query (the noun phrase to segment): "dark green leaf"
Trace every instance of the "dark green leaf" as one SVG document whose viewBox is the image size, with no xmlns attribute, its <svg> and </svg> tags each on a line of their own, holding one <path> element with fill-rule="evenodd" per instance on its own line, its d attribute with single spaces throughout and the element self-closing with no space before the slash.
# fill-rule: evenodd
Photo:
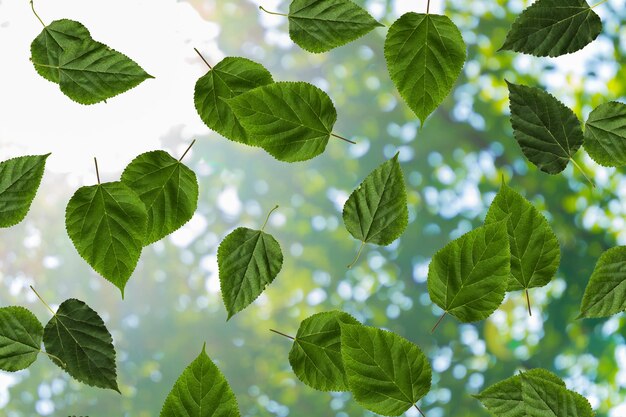
<svg viewBox="0 0 626 417">
<path fill-rule="evenodd" d="M 41 182 L 45 166 L 46 159 L 50 154 L 45 155 L 29 156 L 19 157 L 7 160 L 0 163 L 0 227 L 9 227 L 17 224 L 23 220 L 28 212 Z"/>
<path fill-rule="evenodd" d="M 555 383 L 549 378 L 539 375 L 527 372 L 521 374 L 522 386 L 522 397 L 525 408 L 526 416 L 531 417 L 592 417 L 595 415 L 589 403 L 583 396 L 564 387 L 562 383 Z M 541 372 L 547 373 L 547 371 L 539 370 Z"/>
<path fill-rule="evenodd" d="M 42 339 L 44 330 L 42 325 L 34 314 L 25 308 L 14 306 L 8 307 L 0 308 L 0 369 L 6 371 L 12 372 L 24 369 L 30 366 L 36 360 L 41 348 Z"/>
<path fill-rule="evenodd" d="M 584 134 L 584 146 L 590 157 L 600 165 L 612 167 L 617 167 L 626 165 L 626 105 L 618 102 L 610 102 L 601 105 L 591 112 L 586 123 L 586 128 Z"/>
<path fill-rule="evenodd" d="M 54 317 L 49 321 L 44 330 L 43 339 L 46 350 L 51 356 L 51 360 L 77 380 L 92 386 L 111 389 L 119 392 L 116 375 L 115 351 L 112 342 L 112 338 L 104 323 L 98 314 L 83 302 L 75 299 L 68 299 L 60 305 Z"/>
<path fill-rule="evenodd" d="M 602 254 L 599 259 L 592 274 L 584 294 L 581 306 L 581 312 L 579 318 L 602 318 L 623 312 L 626 308 L 626 246 L 620 246 L 609 249 Z"/>
</svg>

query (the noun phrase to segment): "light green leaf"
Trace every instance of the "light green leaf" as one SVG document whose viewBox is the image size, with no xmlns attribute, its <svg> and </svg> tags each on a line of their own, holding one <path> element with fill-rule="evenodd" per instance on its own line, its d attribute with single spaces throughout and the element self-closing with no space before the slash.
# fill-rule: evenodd
<svg viewBox="0 0 626 417">
<path fill-rule="evenodd" d="M 36 360 L 41 348 L 43 333 L 43 327 L 35 315 L 27 309 L 20 307 L 12 306 L 8 307 L 0 308 L 0 369 L 6 371 L 13 372 L 27 368 Z"/>
<path fill-rule="evenodd" d="M 583 134 L 579 120 L 572 110 L 567 107 L 553 96 L 542 89 L 513 84 L 507 81 L 510 94 L 510 102 L 511 120 L 515 137 L 526 157 L 541 170 L 550 174 L 557 174 L 564 170 L 568 163 L 583 143 Z"/>
<path fill-rule="evenodd" d="M 527 417 L 592 417 L 595 415 L 588 401 L 581 395 L 566 388 L 561 384 L 556 383 L 547 378 L 528 373 L 521 373 L 522 387 L 522 397 Z"/>
<path fill-rule="evenodd" d="M 511 252 L 511 273 L 508 283 L 508 291 L 526 290 L 546 285 L 554 276 L 558 268 L 560 260 L 560 249 L 558 241 L 547 220 L 530 202 L 503 182 L 500 190 L 491 204 L 485 220 L 486 224 L 506 220 Z"/>
<path fill-rule="evenodd" d="M 383 25 L 376 21 L 366 10 L 349 0 L 292 0 L 288 17 L 289 21 L 289 31 L 291 39 L 298 45 L 309 52 L 318 53 L 325 52 L 353 41 L 365 35 L 375 28 Z"/>
<path fill-rule="evenodd" d="M 324 91 L 310 84 L 302 82 L 279 82 L 254 89 L 227 100 L 239 121 L 249 136 L 249 144 L 261 147 L 280 161 L 293 162 L 308 160 L 324 152 L 337 117 L 335 108 L 330 98 Z"/>
<path fill-rule="evenodd" d="M 144 246 L 154 243 L 178 229 L 190 220 L 196 210 L 198 201 L 198 183 L 195 173 L 190 169 L 164 151 L 153 151 L 139 155 L 127 166 L 122 175 L 121 181 L 137 194 L 146 206 L 147 212 L 147 229 Z"/>
<path fill-rule="evenodd" d="M 80 23 L 72 20 L 62 19 L 53 22 L 44 28 L 31 44 L 31 59 L 38 73 L 47 80 L 59 84 L 61 91 L 72 100 L 82 104 L 94 104 L 115 96 L 135 87 L 145 80 L 153 77 L 145 72 L 141 67 L 128 57 L 91 38 L 88 30 Z"/>
<path fill-rule="evenodd" d="M 466 59 L 466 46 L 459 30 L 447 16 L 411 13 L 403 14 L 389 29 L 385 43 L 385 56 L 390 76 L 403 98 L 423 124 L 425 120 L 443 101 L 447 97 L 459 76 Z"/>
<path fill-rule="evenodd" d="M 584 293 L 579 318 L 603 318 L 626 311 L 626 246 L 618 246 L 605 251 L 600 257 L 595 267 Z"/>
<path fill-rule="evenodd" d="M 51 360 L 77 380 L 92 386 L 111 389 L 119 392 L 116 375 L 115 351 L 112 342 L 112 338 L 103 321 L 98 314 L 83 302 L 75 299 L 68 299 L 61 304 L 53 318 L 49 321 L 44 330 L 43 341 L 47 352 L 57 357 L 50 356 Z"/>
<path fill-rule="evenodd" d="M 366 409 L 385 416 L 399 416 L 413 406 L 431 389 L 431 368 L 424 354 L 419 347 L 396 334 L 369 326 L 341 324 L 341 351 L 350 389 L 356 401 Z"/>
<path fill-rule="evenodd" d="M 402 235 L 408 224 L 408 216 L 407 197 L 403 174 L 396 154 L 393 158 L 382 164 L 369 174 L 355 191 L 350 196 L 344 206 L 343 213 L 344 224 L 351 235 L 364 243 L 373 243 L 379 245 L 388 245 Z"/>
<path fill-rule="evenodd" d="M 196 82 L 194 93 L 194 100 L 196 109 L 203 122 L 210 128 L 228 139 L 245 144 L 249 144 L 248 136 L 228 104 L 227 100 L 249 91 L 255 88 L 273 83 L 272 74 L 260 64 L 245 58 L 235 57 L 226 57 Z"/>
<path fill-rule="evenodd" d="M 126 284 L 136 266 L 146 239 L 147 213 L 145 205 L 133 190 L 121 182 L 111 182 L 79 188 L 70 200 L 66 209 L 66 226 L 67 232 L 78 252 L 92 267 L 96 271 L 119 288 L 123 297 Z"/>
<path fill-rule="evenodd" d="M 40 185 L 44 171 L 46 160 L 50 154 L 45 155 L 27 156 L 19 157 L 7 160 L 0 163 L 0 227 L 8 227 L 13 226 L 21 222 L 25 217 L 29 210 L 33 200 Z"/>
<path fill-rule="evenodd" d="M 591 112 L 587 121 L 584 136 L 584 147 L 594 161 L 601 165 L 611 167 L 617 167 L 626 165 L 626 105 L 618 102 L 610 102 L 601 105 Z"/>
<path fill-rule="evenodd" d="M 228 319 L 252 303 L 275 278 L 282 268 L 283 256 L 279 243 L 270 235 L 264 232 L 264 226 L 261 230 L 254 230 L 242 227 L 236 229 L 223 239 L 219 246 L 217 256 L 219 275 L 223 301 L 228 313 Z"/>
<path fill-rule="evenodd" d="M 348 391 L 349 389 L 341 355 L 341 324 L 360 324 L 357 320 L 347 313 L 339 311 L 331 311 L 312 315 L 301 323 L 291 350 L 289 354 L 289 361 L 294 372 L 300 381 L 313 388 L 322 391 Z"/>
<path fill-rule="evenodd" d="M 236 398 L 230 386 L 224 376 L 205 352 L 204 345 L 202 351 L 196 359 L 190 363 L 177 380 L 166 399 L 159 417 L 240 417 Z"/>
<path fill-rule="evenodd" d="M 434 255 L 429 266 L 428 277 L 428 291 L 432 301 L 445 311 L 463 322 L 473 322 L 487 318 L 498 308 L 504 298 L 510 273 L 511 256 L 506 220 L 488 224 L 473 230 L 448 244 Z"/>
<path fill-rule="evenodd" d="M 547 56 L 554 57 L 575 52 L 583 48 L 597 38 L 602 30 L 602 23 L 599 16 L 594 12 L 584 0 L 538 0 L 525 10 L 514 22 L 500 50 L 510 50 L 530 54 L 541 57 Z"/>
</svg>

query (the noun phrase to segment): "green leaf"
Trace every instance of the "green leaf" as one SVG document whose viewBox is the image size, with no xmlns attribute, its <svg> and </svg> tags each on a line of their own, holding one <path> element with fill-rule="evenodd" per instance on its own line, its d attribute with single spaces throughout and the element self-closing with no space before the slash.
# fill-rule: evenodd
<svg viewBox="0 0 626 417">
<path fill-rule="evenodd" d="M 528 417 L 523 399 L 522 388 L 522 379 L 521 375 L 516 375 L 497 383 L 485 389 L 479 394 L 474 396 L 495 416 L 502 417 Z M 548 371 L 543 369 L 534 369 L 523 373 L 527 377 L 531 377 L 536 381 L 546 381 L 561 387 L 565 388 L 565 384 L 559 377 Z"/>
<path fill-rule="evenodd" d="M 626 165 L 626 105 L 618 102 L 610 102 L 601 105 L 591 112 L 587 121 L 584 136 L 584 147 L 594 161 L 601 165 L 611 167 L 617 167 Z"/>
<path fill-rule="evenodd" d="M 289 31 L 291 39 L 298 45 L 309 52 L 318 53 L 325 52 L 353 41 L 365 35 L 375 28 L 383 25 L 376 21 L 366 10 L 349 0 L 292 0 L 288 17 L 289 21 Z"/>
<path fill-rule="evenodd" d="M 261 147 L 280 161 L 293 162 L 308 160 L 324 152 L 337 117 L 335 108 L 329 96 L 322 90 L 310 84 L 302 82 L 279 82 L 254 89 L 227 100 L 239 121 L 249 136 L 249 144 Z"/>
<path fill-rule="evenodd" d="M 82 104 L 94 104 L 115 96 L 135 87 L 145 80 L 153 77 L 145 72 L 139 65 L 126 56 L 91 38 L 88 30 L 80 23 L 72 20 L 62 19 L 53 22 L 44 28 L 31 44 L 31 59 L 38 73 L 47 80 L 59 84 L 61 91 L 72 100 Z"/>
<path fill-rule="evenodd" d="M 41 348 L 43 333 L 43 327 L 35 315 L 27 309 L 20 307 L 12 306 L 8 307 L 0 308 L 0 369 L 6 371 L 13 372 L 27 368 L 36 360 Z"/>
<path fill-rule="evenodd" d="M 603 318 L 626 311 L 626 246 L 619 246 L 607 250 L 600 257 L 596 265 L 585 290 L 581 306 L 581 312 L 578 318 Z"/>
<path fill-rule="evenodd" d="M 583 48 L 597 38 L 602 30 L 602 23 L 599 16 L 594 12 L 584 0 L 538 0 L 525 10 L 514 22 L 500 50 L 510 50 L 529 54 L 541 57 L 549 56 L 554 57 L 575 52 Z"/>
<path fill-rule="evenodd" d="M 431 368 L 424 354 L 419 347 L 396 334 L 369 326 L 341 324 L 341 351 L 350 389 L 356 401 L 366 409 L 385 416 L 399 416 L 413 406 L 431 389 Z"/>
<path fill-rule="evenodd" d="M 166 399 L 159 417 L 240 417 L 236 398 L 230 386 L 224 376 L 205 352 L 204 345 L 202 351 L 196 359 L 190 363 L 177 380 Z"/>
<path fill-rule="evenodd" d="M 445 311 L 463 322 L 473 322 L 487 318 L 498 308 L 504 298 L 510 273 L 511 255 L 506 221 L 499 221 L 475 229 L 448 244 L 434 255 L 429 266 L 428 277 L 428 291 L 432 301 Z"/>
<path fill-rule="evenodd" d="M 121 182 L 111 182 L 79 188 L 69 201 L 66 210 L 66 226 L 67 232 L 78 252 L 92 267 L 96 271 L 119 288 L 123 298 L 126 284 L 136 266 L 146 239 L 147 213 L 145 205 L 133 190 Z"/>
<path fill-rule="evenodd" d="M 146 246 L 159 240 L 178 229 L 190 220 L 196 210 L 198 201 L 198 183 L 195 173 L 179 161 L 163 151 L 153 151 L 139 155 L 127 166 L 122 175 L 121 181 L 137 194 L 146 206 L 147 212 L 147 230 L 145 239 L 143 243 Z"/>
<path fill-rule="evenodd" d="M 566 388 L 561 384 L 556 383 L 548 378 L 538 376 L 535 374 L 521 373 L 522 387 L 522 397 L 525 408 L 526 416 L 531 417 L 594 417 L 594 413 L 588 401 L 581 395 Z"/>
<path fill-rule="evenodd" d="M 447 16 L 411 13 L 403 14 L 390 28 L 386 38 L 384 51 L 390 76 L 403 98 L 422 123 L 443 101 L 447 97 L 459 76 L 466 59 L 466 46 L 459 30 Z"/>
<path fill-rule="evenodd" d="M 212 68 L 208 73 L 197 80 L 194 92 L 194 100 L 196 109 L 203 122 L 214 131 L 233 141 L 249 144 L 248 136 L 228 104 L 227 100 L 249 91 L 255 88 L 273 83 L 272 74 L 260 64 L 245 58 L 235 57 L 226 57 Z"/>
<path fill-rule="evenodd" d="M 312 315 L 301 323 L 291 350 L 289 354 L 289 361 L 294 372 L 300 381 L 313 388 L 322 391 L 348 391 L 349 389 L 341 355 L 341 324 L 360 324 L 357 320 L 347 313 L 339 311 L 331 311 Z"/>
<path fill-rule="evenodd" d="M 29 210 L 33 200 L 40 185 L 44 171 L 46 160 L 50 154 L 45 155 L 29 156 L 19 157 L 7 160 L 0 163 L 0 227 L 8 227 L 13 226 L 21 222 L 25 217 Z"/>
<path fill-rule="evenodd" d="M 346 228 L 354 238 L 358 239 L 364 243 L 373 243 L 379 245 L 388 245 L 402 235 L 408 224 L 408 216 L 407 197 L 403 174 L 396 154 L 393 158 L 382 164 L 369 174 L 359 186 L 349 197 L 343 209 L 343 218 Z"/>
<path fill-rule="evenodd" d="M 579 120 L 572 110 L 567 107 L 553 96 L 542 89 L 515 84 L 507 82 L 510 93 L 510 102 L 511 120 L 515 137 L 526 157 L 541 170 L 550 174 L 557 174 L 564 170 L 570 160 L 583 143 L 583 134 Z"/>
<path fill-rule="evenodd" d="M 560 260 L 560 250 L 559 243 L 546 218 L 526 199 L 503 182 L 500 190 L 493 201 L 486 216 L 485 223 L 488 224 L 506 220 L 511 253 L 511 273 L 508 283 L 507 291 L 525 290 L 546 285 L 554 276 L 558 268 Z"/>
<path fill-rule="evenodd" d="M 115 351 L 112 342 L 112 338 L 103 321 L 98 314 L 82 301 L 74 299 L 68 299 L 61 304 L 53 318 L 49 321 L 44 330 L 43 339 L 46 350 L 50 355 L 51 360 L 77 380 L 92 386 L 111 389 L 119 392 L 116 375 Z"/>
<path fill-rule="evenodd" d="M 283 256 L 279 243 L 270 235 L 261 230 L 256 230 L 240 227 L 226 236 L 219 246 L 217 256 L 219 275 L 223 301 L 228 313 L 228 319 L 252 303 L 275 278 L 282 268 Z"/>
</svg>

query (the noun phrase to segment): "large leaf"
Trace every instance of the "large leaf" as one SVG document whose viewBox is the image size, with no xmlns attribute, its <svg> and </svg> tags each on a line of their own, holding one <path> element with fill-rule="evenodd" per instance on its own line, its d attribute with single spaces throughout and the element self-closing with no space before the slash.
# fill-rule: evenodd
<svg viewBox="0 0 626 417">
<path fill-rule="evenodd" d="M 272 74 L 260 64 L 245 58 L 235 57 L 226 57 L 216 65 L 196 82 L 194 93 L 194 100 L 196 109 L 203 122 L 210 128 L 228 139 L 246 144 L 250 143 L 248 137 L 226 100 L 230 99 L 255 88 L 273 83 Z"/>
<path fill-rule="evenodd" d="M 378 22 L 365 10 L 349 0 L 293 0 L 291 4 L 288 17 L 289 21 L 289 31 L 291 39 L 302 48 L 310 52 L 317 53 L 325 52 L 353 41 L 368 33 L 375 28 L 383 25 Z"/>
<path fill-rule="evenodd" d="M 78 252 L 96 271 L 119 288 L 123 298 L 125 286 L 137 263 L 146 238 L 147 213 L 145 205 L 133 190 L 121 182 L 112 182 L 79 188 L 70 200 L 66 209 L 66 224 L 67 232 Z"/>
<path fill-rule="evenodd" d="M 219 246 L 217 256 L 223 302 L 228 312 L 228 319 L 254 301 L 275 278 L 282 268 L 283 256 L 279 243 L 270 235 L 261 230 L 256 230 L 240 227 L 226 236 Z"/>
<path fill-rule="evenodd" d="M 526 373 L 521 373 L 522 387 L 522 397 L 527 417 L 592 417 L 595 415 L 589 403 L 583 396 L 564 387 L 562 383 L 555 383 L 551 379 L 541 375 Z"/>
<path fill-rule="evenodd" d="M 585 290 L 581 306 L 580 318 L 602 318 L 623 312 L 626 308 L 626 246 L 618 246 L 610 249 L 604 252 L 600 257 L 595 267 L 588 284 Z"/>
<path fill-rule="evenodd" d="M 594 12 L 584 0 L 538 0 L 529 7 L 516 19 L 507 35 L 505 42 L 500 50 L 510 50 L 542 57 L 549 56 L 553 57 L 578 51 L 594 40 L 600 33 L 602 29 L 602 23 L 599 16 Z"/>
<path fill-rule="evenodd" d="M 296 376 L 304 383 L 315 389 L 323 391 L 349 391 L 348 385 L 341 355 L 341 324 L 360 324 L 357 320 L 347 313 L 339 311 L 332 311 L 315 314 L 302 321 L 289 355 L 289 361 Z"/>
<path fill-rule="evenodd" d="M 122 175 L 121 181 L 136 193 L 146 206 L 147 212 L 147 230 L 144 242 L 144 247 L 157 241 L 175 231 L 191 219 L 197 207 L 198 199 L 198 183 L 195 173 L 179 161 L 163 151 L 153 151 L 139 155 L 127 166 Z"/>
<path fill-rule="evenodd" d="M 460 74 L 466 58 L 466 46 L 459 30 L 447 16 L 411 13 L 403 14 L 389 29 L 385 43 L 385 57 L 391 78 L 405 101 L 422 122 L 435 110 L 448 95 Z"/>
<path fill-rule="evenodd" d="M 507 82 L 510 94 L 510 100 L 511 120 L 515 137 L 526 157 L 541 170 L 550 174 L 557 174 L 564 170 L 570 160 L 583 143 L 583 134 L 580 122 L 572 110 L 567 107 L 553 96 L 542 89 Z"/>
<path fill-rule="evenodd" d="M 493 201 L 486 216 L 485 224 L 506 220 L 511 252 L 511 274 L 508 284 L 508 291 L 526 290 L 546 285 L 554 276 L 558 268 L 560 260 L 560 250 L 559 243 L 547 220 L 531 203 L 518 193 L 503 183 L 499 192 Z"/>
<path fill-rule="evenodd" d="M 105 45 L 92 39 L 87 29 L 80 23 L 72 20 L 62 19 L 53 22 L 44 28 L 31 44 L 31 60 L 40 75 L 50 81 L 59 84 L 61 91 L 71 99 L 82 104 L 94 104 L 115 96 L 124 92 L 138 85 L 145 80 L 153 77 L 145 72 L 139 65 L 129 58 Z"/>
<path fill-rule="evenodd" d="M 626 105 L 618 102 L 610 102 L 601 105 L 591 112 L 587 121 L 584 136 L 584 146 L 591 158 L 599 164 L 604 166 L 617 167 L 626 165 Z"/>
<path fill-rule="evenodd" d="M 0 163 L 0 227 L 9 227 L 17 224 L 23 220 L 28 212 L 41 182 L 45 166 L 46 159 L 50 154 L 45 155 L 29 156 L 19 157 L 7 160 Z"/>
<path fill-rule="evenodd" d="M 0 308 L 0 369 L 6 371 L 12 372 L 24 369 L 30 366 L 36 360 L 41 348 L 42 339 L 44 330 L 42 325 L 34 314 L 25 308 L 14 306 L 8 307 Z"/>
<path fill-rule="evenodd" d="M 399 416 L 413 406 L 431 389 L 431 368 L 424 354 L 419 347 L 398 335 L 387 331 L 366 326 L 349 324 L 341 326 L 341 351 L 350 389 L 356 401 L 369 410 L 385 416 Z"/>
<path fill-rule="evenodd" d="M 302 82 L 279 82 L 250 90 L 227 101 L 249 136 L 249 144 L 260 146 L 277 159 L 286 162 L 294 162 L 308 160 L 324 152 L 337 117 L 335 108 L 329 96 L 322 90 L 310 84 Z"/>
<path fill-rule="evenodd" d="M 112 338 L 103 321 L 98 314 L 83 302 L 75 299 L 68 299 L 61 304 L 56 313 L 46 326 L 44 330 L 43 339 L 46 350 L 51 356 L 52 361 L 77 380 L 92 386 L 111 389 L 119 392 L 116 375 L 115 351 L 112 342 Z"/>
<path fill-rule="evenodd" d="M 428 291 L 432 301 L 445 311 L 463 322 L 472 322 L 485 319 L 498 308 L 504 298 L 510 273 L 511 255 L 506 220 L 482 226 L 449 243 L 435 254 L 429 266 L 428 277 Z"/>
<path fill-rule="evenodd" d="M 159 417 L 239 417 L 240 415 L 235 395 L 224 376 L 206 353 L 204 346 L 202 351 L 196 359 L 190 363 L 177 380 L 165 401 Z"/>
</svg>

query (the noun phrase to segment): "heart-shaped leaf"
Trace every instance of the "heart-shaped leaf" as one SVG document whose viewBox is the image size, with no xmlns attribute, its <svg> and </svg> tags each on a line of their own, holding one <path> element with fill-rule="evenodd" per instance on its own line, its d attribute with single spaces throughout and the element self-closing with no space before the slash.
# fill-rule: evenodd
<svg viewBox="0 0 626 417">
<path fill-rule="evenodd" d="M 611 167 L 618 167 L 626 165 L 626 105 L 618 102 L 610 102 L 601 105 L 591 112 L 587 121 L 584 136 L 584 146 L 590 157 L 596 162 L 601 165 Z"/>
<path fill-rule="evenodd" d="M 605 251 L 600 257 L 595 267 L 588 284 L 585 290 L 581 306 L 581 312 L 579 318 L 603 318 L 626 311 L 626 246 L 618 246 Z"/>
<path fill-rule="evenodd" d="M 36 360 L 41 348 L 42 339 L 44 330 L 42 325 L 34 314 L 25 308 L 16 306 L 0 308 L 0 369 L 6 371 L 12 372 L 25 369 L 31 365 Z"/>
</svg>

